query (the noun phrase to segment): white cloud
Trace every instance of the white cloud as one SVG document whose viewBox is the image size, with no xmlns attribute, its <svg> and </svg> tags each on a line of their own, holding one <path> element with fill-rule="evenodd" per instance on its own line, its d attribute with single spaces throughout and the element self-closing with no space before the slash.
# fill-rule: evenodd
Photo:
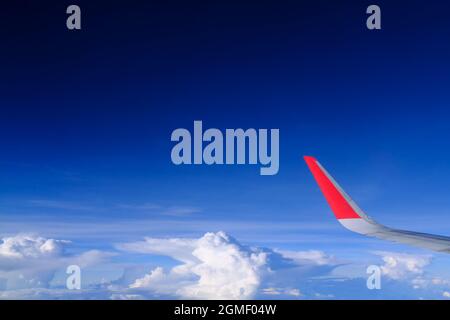
<svg viewBox="0 0 450 320">
<path fill-rule="evenodd" d="M 430 265 L 432 259 L 432 255 L 418 255 L 390 252 L 376 252 L 377 255 L 381 256 L 385 264 L 381 266 L 382 274 L 395 281 L 407 283 L 412 286 L 412 288 L 418 291 L 418 293 L 438 297 L 443 292 L 445 293 L 450 286 L 450 281 L 440 277 L 441 276 L 434 276 L 426 272 L 426 267 Z"/>
<path fill-rule="evenodd" d="M 98 263 L 110 255 L 99 251 L 93 250 L 76 255 L 69 255 L 65 253 L 65 247 L 71 242 L 65 240 L 49 239 L 35 235 L 23 234 L 18 234 L 14 236 L 5 237 L 0 240 L 0 290 L 5 291 L 3 294 L 7 296 L 17 294 L 11 291 L 38 288 L 48 288 L 52 279 L 57 271 L 61 271 L 65 272 L 65 268 L 72 264 L 76 264 L 82 267 Z"/>
<path fill-rule="evenodd" d="M 332 256 L 328 255 L 322 251 L 315 250 L 301 251 L 290 251 L 276 250 L 285 257 L 291 259 L 300 265 L 311 264 L 320 266 L 327 265 L 332 265 L 336 264 L 336 259 Z"/>
<path fill-rule="evenodd" d="M 130 288 L 136 288 L 149 287 L 153 284 L 158 282 L 165 277 L 163 268 L 159 267 L 157 267 L 148 274 L 146 275 L 142 278 L 137 279 L 134 283 L 130 285 Z"/>
<path fill-rule="evenodd" d="M 374 252 L 381 257 L 385 264 L 381 266 L 382 274 L 390 278 L 395 280 L 399 280 L 416 276 L 422 275 L 426 266 L 430 264 L 431 260 L 431 257 L 427 255 L 416 255 L 400 253 L 392 252 Z"/>
<path fill-rule="evenodd" d="M 410 282 L 413 284 L 413 288 L 416 289 L 432 289 L 433 287 L 441 290 L 450 288 L 450 281 L 448 280 L 436 277 L 431 277 L 417 276 L 419 277 L 415 278 Z"/>
<path fill-rule="evenodd" d="M 261 293 L 265 295 L 270 295 L 274 296 L 285 295 L 289 296 L 300 297 L 301 295 L 301 293 L 299 289 L 293 288 L 278 288 L 271 287 L 267 288 L 263 288 Z"/>
<path fill-rule="evenodd" d="M 147 289 L 156 292 L 170 294 L 175 292 L 178 296 L 191 299 L 248 299 L 254 295 L 259 286 L 262 274 L 269 271 L 267 265 L 268 253 L 260 249 L 244 247 L 235 240 L 222 232 L 208 233 L 198 239 L 163 239 L 147 238 L 141 242 L 120 245 L 119 249 L 135 252 L 167 255 L 181 262 L 181 264 L 166 272 L 161 268 L 156 268 L 148 274 L 131 284 L 129 288 L 140 289 Z"/>
<path fill-rule="evenodd" d="M 133 294 L 112 294 L 110 297 L 111 300 L 145 300 L 145 297 L 141 295 Z"/>
<path fill-rule="evenodd" d="M 332 299 L 336 297 L 332 294 L 329 294 L 315 293 L 314 296 L 319 299 Z"/>
<path fill-rule="evenodd" d="M 431 281 L 433 285 L 438 285 L 449 286 L 450 288 L 450 281 L 448 280 L 436 277 L 431 280 Z"/>
<path fill-rule="evenodd" d="M 187 238 L 171 238 L 167 239 L 147 238 L 143 241 L 121 244 L 116 247 L 121 250 L 129 252 L 169 256 L 180 263 L 167 271 L 161 267 L 154 268 L 151 272 L 132 281 L 128 288 L 135 291 L 144 292 L 153 296 L 175 296 L 191 299 L 247 299 L 261 295 L 297 297 L 301 295 L 300 289 L 288 285 L 293 282 L 288 273 L 283 277 L 277 277 L 286 270 L 291 270 L 298 275 L 307 272 L 311 273 L 311 269 L 324 270 L 318 272 L 329 272 L 324 266 L 332 266 L 336 264 L 335 259 L 321 251 L 312 250 L 308 251 L 275 251 L 270 249 L 250 247 L 242 245 L 233 238 L 223 232 L 212 233 L 210 232 L 197 239 Z"/>
<path fill-rule="evenodd" d="M 63 240 L 47 239 L 30 235 L 20 234 L 12 237 L 6 237 L 2 239 L 2 243 L 0 245 L 0 258 L 22 259 L 27 258 L 39 258 L 39 257 L 56 255 L 61 253 L 63 247 L 68 241 Z"/>
<path fill-rule="evenodd" d="M 205 234 L 198 238 L 146 238 L 142 241 L 116 245 L 122 252 L 122 258 L 126 258 L 129 253 L 166 256 L 176 260 L 175 264 L 156 257 L 150 257 L 143 262 L 117 263 L 106 259 L 111 255 L 102 251 L 92 250 L 72 255 L 66 247 L 74 245 L 69 241 L 22 234 L 0 239 L 0 299 L 54 299 L 58 298 L 77 299 L 138 299 L 161 298 L 216 299 L 247 299 L 252 298 L 275 299 L 295 299 L 372 298 L 366 288 L 366 263 L 344 262 L 322 251 L 315 250 L 301 251 L 288 251 L 246 246 L 223 232 Z M 450 298 L 450 281 L 443 278 L 444 274 L 430 275 L 428 267 L 431 262 L 431 256 L 386 252 L 375 252 L 383 261 L 380 266 L 384 276 L 391 281 L 383 281 L 383 296 L 389 299 L 400 297 Z M 114 270 L 115 277 L 110 277 L 104 283 L 94 282 L 81 290 L 69 291 L 64 288 L 65 267 L 73 263 L 81 267 L 97 265 L 105 262 L 107 270 Z M 331 271 L 344 266 L 351 267 L 338 274 Z M 363 273 L 357 276 L 351 276 L 359 270 Z M 124 267 L 126 271 L 123 277 L 119 279 Z"/>
<path fill-rule="evenodd" d="M 178 261 L 178 265 L 171 268 L 156 267 L 147 274 L 138 271 L 125 276 L 121 280 L 83 287 L 82 291 L 70 292 L 65 289 L 63 280 L 67 266 L 73 264 L 85 267 L 107 262 L 112 253 L 92 250 L 76 254 L 67 253 L 66 247 L 73 244 L 69 241 L 28 234 L 20 234 L 0 239 L 0 299 L 21 298 L 43 299 L 66 298 L 70 299 L 89 298 L 134 299 L 176 297 L 195 299 L 245 299 L 264 296 L 290 297 L 297 298 L 302 296 L 297 286 L 291 284 L 290 274 L 278 281 L 277 275 L 284 270 L 293 270 L 298 267 L 316 268 L 332 260 L 321 251 L 310 251 L 300 252 L 290 251 L 285 254 L 268 249 L 244 246 L 223 232 L 207 233 L 199 238 L 173 238 L 169 239 L 147 238 L 143 241 L 123 244 L 116 247 L 126 252 L 168 256 Z"/>
</svg>

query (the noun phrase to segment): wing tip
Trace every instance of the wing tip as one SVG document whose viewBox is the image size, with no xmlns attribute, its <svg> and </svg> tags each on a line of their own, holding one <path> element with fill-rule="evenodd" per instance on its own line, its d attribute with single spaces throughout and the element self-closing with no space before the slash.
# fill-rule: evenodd
<svg viewBox="0 0 450 320">
<path fill-rule="evenodd" d="M 309 165 L 310 164 L 317 162 L 317 159 L 315 157 L 306 155 L 304 156 L 303 157 L 304 161 Z"/>
<path fill-rule="evenodd" d="M 362 217 L 358 213 L 354 205 L 351 200 L 337 183 L 326 171 L 320 164 L 316 158 L 312 156 L 305 156 L 303 158 L 322 192 L 323 195 L 330 206 L 334 215 L 337 220 L 346 219 L 361 219 Z"/>
</svg>

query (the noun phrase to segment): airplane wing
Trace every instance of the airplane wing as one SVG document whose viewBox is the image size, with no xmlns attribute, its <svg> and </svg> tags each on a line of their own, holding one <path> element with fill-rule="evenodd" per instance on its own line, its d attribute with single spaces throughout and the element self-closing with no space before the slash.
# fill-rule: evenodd
<svg viewBox="0 0 450 320">
<path fill-rule="evenodd" d="M 317 160 L 314 157 L 306 156 L 304 158 L 311 172 L 338 221 L 346 228 L 352 231 L 363 235 L 410 245 L 445 253 L 450 253 L 450 237 L 393 229 L 376 222 L 364 213 Z"/>
</svg>

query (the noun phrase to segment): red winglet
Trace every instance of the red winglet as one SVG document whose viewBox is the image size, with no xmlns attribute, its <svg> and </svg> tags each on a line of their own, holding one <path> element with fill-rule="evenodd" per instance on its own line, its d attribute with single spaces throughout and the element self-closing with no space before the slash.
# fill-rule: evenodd
<svg viewBox="0 0 450 320">
<path fill-rule="evenodd" d="M 361 218 L 357 213 L 352 207 L 349 202 L 339 189 L 336 182 L 325 172 L 314 157 L 308 156 L 304 156 L 304 160 L 305 160 L 309 168 L 333 212 L 337 219 L 350 219 Z"/>
</svg>

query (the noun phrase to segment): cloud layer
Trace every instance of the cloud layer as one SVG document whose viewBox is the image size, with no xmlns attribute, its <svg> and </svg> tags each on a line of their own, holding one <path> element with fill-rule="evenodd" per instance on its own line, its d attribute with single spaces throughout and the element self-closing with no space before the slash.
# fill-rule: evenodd
<svg viewBox="0 0 450 320">
<path fill-rule="evenodd" d="M 371 259 L 363 263 L 337 258 L 319 250 L 302 251 L 273 249 L 243 245 L 225 232 L 209 232 L 198 238 L 145 238 L 141 241 L 130 242 L 115 245 L 116 253 L 95 250 L 72 252 L 73 242 L 27 234 L 19 234 L 0 239 L 0 298 L 65 299 L 145 299 L 168 298 L 203 299 L 276 299 L 395 298 L 450 298 L 450 280 L 444 276 L 436 276 L 429 272 L 433 260 L 431 255 L 417 255 L 384 251 L 371 253 Z M 55 279 L 58 273 L 66 278 L 65 269 L 72 264 L 78 265 L 84 270 L 104 264 L 110 269 L 119 270 L 119 275 L 104 280 L 102 271 L 96 275 L 96 280 L 78 291 L 66 290 L 64 281 L 55 286 Z M 365 270 L 370 263 L 378 265 L 382 273 L 382 291 L 367 290 Z M 120 262 L 125 257 L 131 257 L 128 264 Z M 119 256 L 118 263 L 112 259 L 113 254 Z"/>
</svg>

